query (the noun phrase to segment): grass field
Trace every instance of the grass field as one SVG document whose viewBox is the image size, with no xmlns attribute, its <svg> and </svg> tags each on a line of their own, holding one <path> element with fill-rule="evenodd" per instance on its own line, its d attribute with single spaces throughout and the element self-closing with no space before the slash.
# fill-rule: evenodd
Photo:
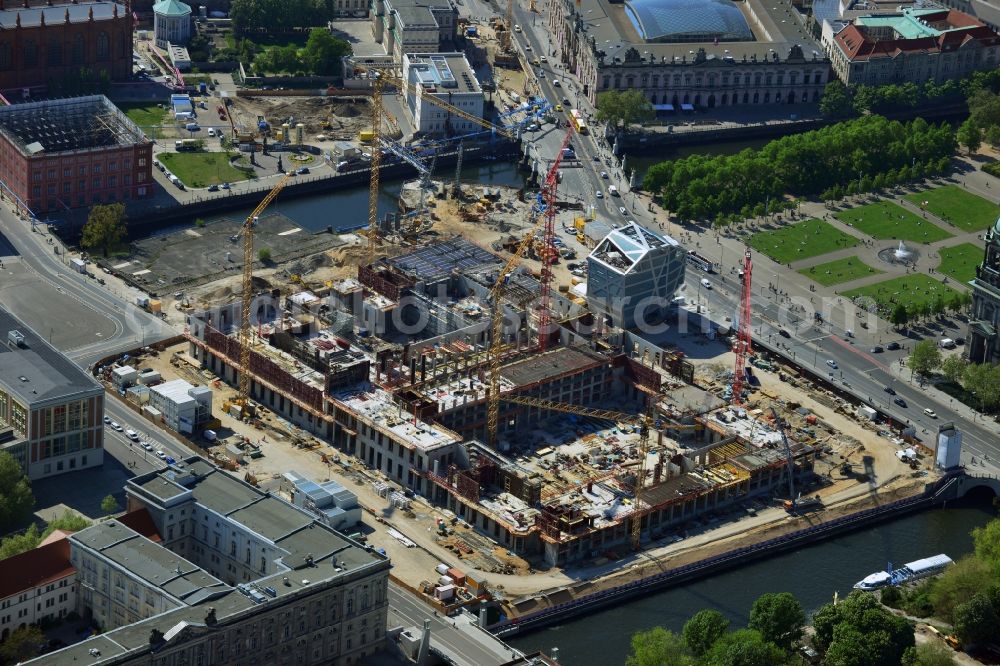
<svg viewBox="0 0 1000 666">
<path fill-rule="evenodd" d="M 964 243 L 954 246 L 941 248 L 939 252 L 941 259 L 938 272 L 945 274 L 959 282 L 966 283 L 975 276 L 975 269 L 983 261 L 984 253 L 983 249 L 971 243 Z"/>
<path fill-rule="evenodd" d="M 162 138 L 160 130 L 155 127 L 166 124 L 173 124 L 166 121 L 167 115 L 167 109 L 161 108 L 154 103 L 150 104 L 122 104 L 118 107 L 151 138 L 155 139 Z"/>
<path fill-rule="evenodd" d="M 851 225 L 876 239 L 901 239 L 921 243 L 929 243 L 951 237 L 950 233 L 893 203 L 881 201 L 836 213 L 836 217 L 841 221 Z"/>
<path fill-rule="evenodd" d="M 906 195 L 906 199 L 932 213 L 941 219 L 965 231 L 981 231 L 993 225 L 1000 216 L 1000 207 L 985 199 L 967 192 L 956 185 L 948 185 L 930 190 Z"/>
<path fill-rule="evenodd" d="M 868 296 L 877 302 L 884 313 L 892 312 L 898 302 L 908 307 L 926 302 L 932 303 L 939 294 L 947 301 L 957 292 L 939 281 L 923 274 L 909 274 L 871 285 L 843 292 L 843 296 L 853 298 L 857 296 Z"/>
<path fill-rule="evenodd" d="M 860 243 L 857 239 L 842 232 L 826 222 L 816 219 L 811 219 L 771 231 L 758 232 L 749 238 L 749 245 L 756 250 L 783 264 L 825 254 L 841 249 L 854 247 Z"/>
<path fill-rule="evenodd" d="M 185 153 L 160 153 L 158 159 L 188 187 L 206 187 L 210 185 L 245 180 L 253 173 L 238 169 L 230 165 L 227 154 L 219 152 L 189 152 Z"/>
<path fill-rule="evenodd" d="M 884 272 L 876 269 L 866 264 L 856 257 L 848 257 L 821 264 L 808 268 L 801 269 L 797 272 L 823 286 L 829 286 L 846 282 L 870 275 L 880 274 Z"/>
</svg>

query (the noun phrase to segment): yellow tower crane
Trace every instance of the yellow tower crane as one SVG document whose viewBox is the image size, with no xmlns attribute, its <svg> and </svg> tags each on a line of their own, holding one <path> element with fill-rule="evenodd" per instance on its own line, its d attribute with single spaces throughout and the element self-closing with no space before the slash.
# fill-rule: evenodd
<svg viewBox="0 0 1000 666">
<path fill-rule="evenodd" d="M 241 302 L 241 318 L 238 339 L 240 350 L 237 405 L 241 408 L 241 418 L 247 416 L 248 412 L 250 391 L 250 357 L 252 330 L 250 315 L 251 305 L 253 298 L 253 266 L 254 256 L 253 229 L 260 216 L 278 195 L 290 179 L 291 175 L 285 174 L 275 185 L 246 219 L 243 225 L 243 246 L 244 254 Z"/>
<path fill-rule="evenodd" d="M 371 167 L 368 220 L 369 227 L 367 232 L 368 242 L 368 263 L 374 262 L 377 247 L 379 240 L 378 215 L 378 203 L 380 184 L 381 143 L 380 139 L 383 111 L 382 94 L 386 79 L 383 71 L 375 71 L 372 90 L 372 135 L 370 169 Z"/>
<path fill-rule="evenodd" d="M 634 507 L 631 525 L 631 545 L 634 550 L 639 550 L 641 542 L 641 521 L 644 514 L 641 503 L 641 496 L 645 481 L 646 463 L 649 451 L 649 433 L 655 422 L 649 409 L 643 414 L 637 414 L 585 407 L 514 394 L 503 395 L 500 399 L 507 402 L 548 410 L 637 425 L 640 429 L 639 460 L 635 473 L 636 477 L 634 488 Z M 702 425 L 670 424 L 665 430 L 684 430 L 701 429 Z"/>
</svg>

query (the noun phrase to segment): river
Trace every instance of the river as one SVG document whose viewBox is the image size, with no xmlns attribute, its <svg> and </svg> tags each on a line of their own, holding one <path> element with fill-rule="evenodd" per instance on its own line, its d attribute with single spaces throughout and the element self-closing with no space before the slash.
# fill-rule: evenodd
<svg viewBox="0 0 1000 666">
<path fill-rule="evenodd" d="M 561 663 L 585 666 L 591 664 L 623 664 L 630 649 L 630 634 L 659 625 L 678 632 L 690 616 L 702 609 L 711 608 L 718 610 L 731 620 L 733 628 L 745 626 L 753 601 L 763 593 L 788 591 L 795 595 L 810 614 L 832 599 L 834 590 L 845 596 L 858 580 L 891 562 L 898 564 L 944 552 L 954 559 L 972 551 L 971 530 L 988 522 L 995 514 L 986 503 L 953 508 L 929 510 L 823 542 L 685 585 L 511 640 L 511 645 L 525 652 L 558 648 Z"/>
</svg>

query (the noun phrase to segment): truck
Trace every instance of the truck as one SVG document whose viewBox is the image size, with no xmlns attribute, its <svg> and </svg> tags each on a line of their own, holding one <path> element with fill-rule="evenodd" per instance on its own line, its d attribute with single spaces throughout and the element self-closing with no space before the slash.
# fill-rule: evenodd
<svg viewBox="0 0 1000 666">
<path fill-rule="evenodd" d="M 202 145 L 201 141 L 197 139 L 184 139 L 175 141 L 175 148 L 176 152 L 193 151 L 199 150 Z"/>
<path fill-rule="evenodd" d="M 371 142 L 375 138 L 375 134 L 373 130 L 361 130 L 358 136 L 358 140 L 363 143 L 367 143 Z"/>
<path fill-rule="evenodd" d="M 784 509 L 790 513 L 802 512 L 822 508 L 822 499 L 818 496 L 803 498 L 800 494 L 796 500 L 785 500 L 783 504 Z"/>
</svg>

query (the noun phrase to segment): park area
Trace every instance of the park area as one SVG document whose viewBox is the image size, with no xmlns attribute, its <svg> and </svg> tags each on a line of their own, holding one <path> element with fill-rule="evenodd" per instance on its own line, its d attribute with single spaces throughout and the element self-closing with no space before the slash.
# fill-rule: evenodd
<svg viewBox="0 0 1000 666">
<path fill-rule="evenodd" d="M 949 185 L 907 195 L 906 199 L 943 220 L 967 232 L 982 231 L 993 225 L 1000 216 L 1000 207 L 955 185 Z"/>
<path fill-rule="evenodd" d="M 778 263 L 785 264 L 818 256 L 842 249 L 854 247 L 859 244 L 859 240 L 835 228 L 831 225 L 819 219 L 811 219 L 774 230 L 754 233 L 748 241 L 752 248 L 766 255 Z"/>
<path fill-rule="evenodd" d="M 844 223 L 852 226 L 876 239 L 900 239 L 920 243 L 930 243 L 949 238 L 952 234 L 893 203 L 880 201 L 836 213 L 836 217 Z"/>
<path fill-rule="evenodd" d="M 876 269 L 863 262 L 858 257 L 848 257 L 798 270 L 800 274 L 823 286 L 830 286 L 852 281 L 866 276 L 880 274 L 884 272 Z"/>
<path fill-rule="evenodd" d="M 254 172 L 249 168 L 236 168 L 230 162 L 230 157 L 227 153 L 215 152 L 189 152 L 185 153 L 159 153 L 158 158 L 170 172 L 177 176 L 186 186 L 196 188 L 248 179 L 254 177 Z"/>
<path fill-rule="evenodd" d="M 843 296 L 853 299 L 860 297 L 870 298 L 878 304 L 880 312 L 884 314 L 891 313 L 897 304 L 903 304 L 910 312 L 925 304 L 932 305 L 939 296 L 947 303 L 958 293 L 939 281 L 922 274 L 909 274 L 874 284 L 842 292 Z"/>
<path fill-rule="evenodd" d="M 964 243 L 955 246 L 940 248 L 939 253 L 941 261 L 937 269 L 938 272 L 945 274 L 959 282 L 966 283 L 975 277 L 976 267 L 983 261 L 984 249 L 971 243 Z"/>
<path fill-rule="evenodd" d="M 167 124 L 172 127 L 175 123 L 167 120 L 167 110 L 156 103 L 142 104 L 122 104 L 118 105 L 128 118 L 141 128 L 149 137 L 155 140 L 163 137 L 161 126 Z"/>
</svg>

